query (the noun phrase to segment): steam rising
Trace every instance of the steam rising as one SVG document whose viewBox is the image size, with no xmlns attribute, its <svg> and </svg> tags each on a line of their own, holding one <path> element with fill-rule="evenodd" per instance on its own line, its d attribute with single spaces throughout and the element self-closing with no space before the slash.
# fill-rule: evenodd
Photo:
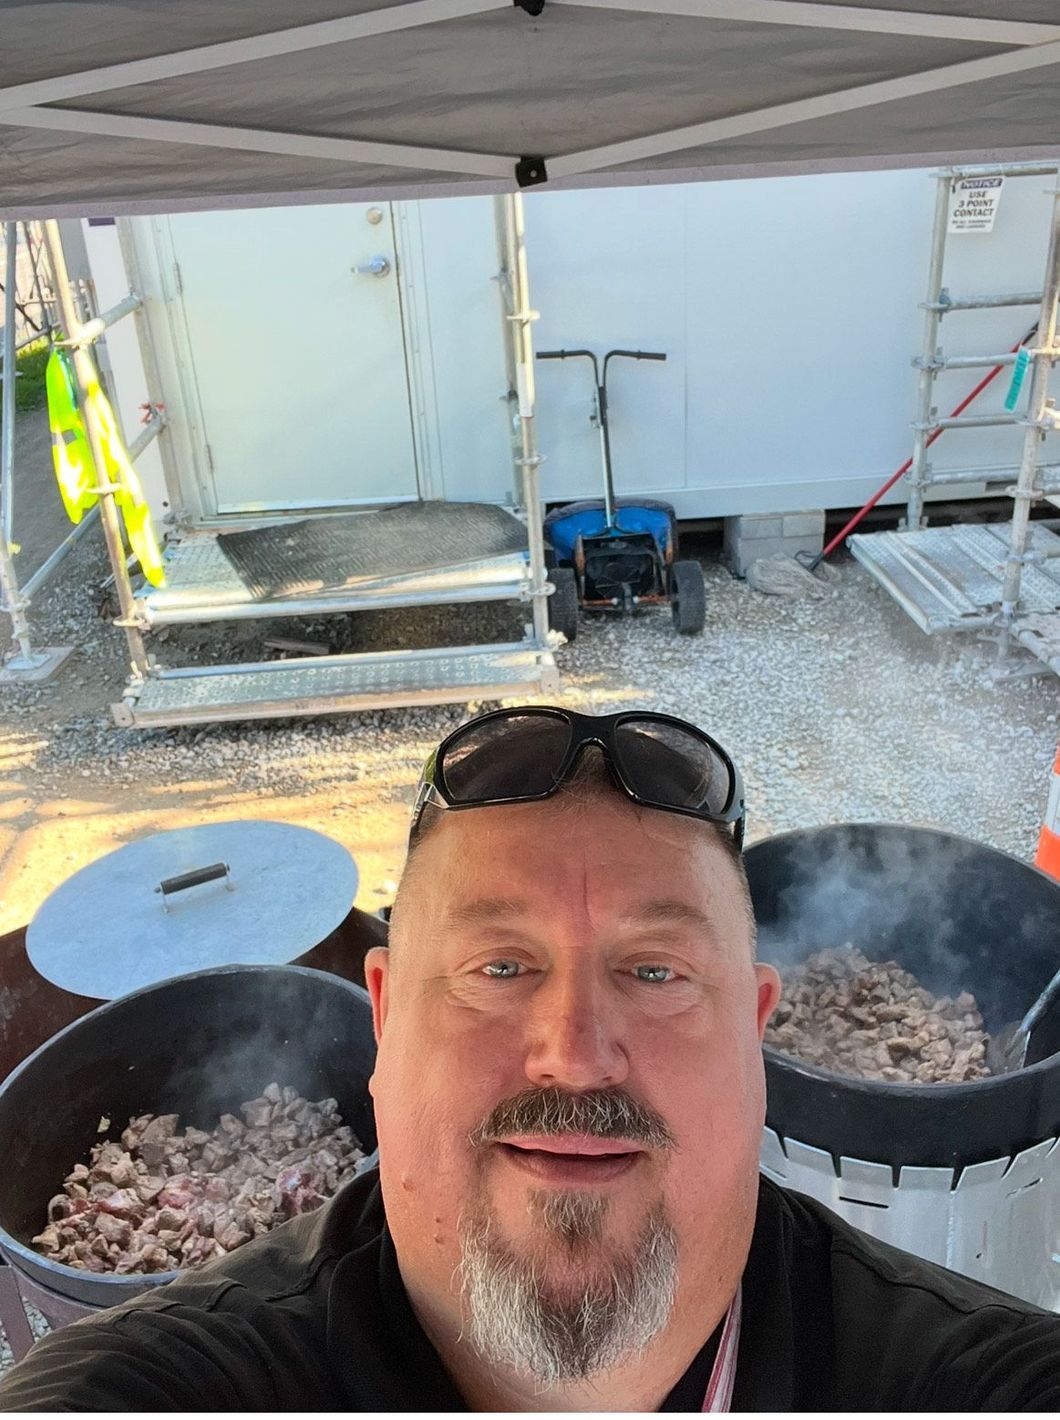
<svg viewBox="0 0 1060 1420">
<path fill-rule="evenodd" d="M 1060 896 L 1020 864 L 995 851 L 951 835 L 897 826 L 852 824 L 796 833 L 755 846 L 747 861 L 758 921 L 759 956 L 784 970 L 818 950 L 850 942 L 874 960 L 895 959 L 938 996 L 974 992 L 990 1031 L 1021 1016 L 1053 973 L 1059 957 Z"/>
</svg>

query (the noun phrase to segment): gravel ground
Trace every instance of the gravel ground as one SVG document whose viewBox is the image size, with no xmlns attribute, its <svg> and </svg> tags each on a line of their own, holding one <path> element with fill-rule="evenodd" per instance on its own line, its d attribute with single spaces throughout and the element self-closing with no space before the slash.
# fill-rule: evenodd
<svg viewBox="0 0 1060 1420">
<path fill-rule="evenodd" d="M 707 629 L 701 638 L 677 638 L 664 611 L 627 621 L 585 617 L 577 643 L 560 651 L 564 703 L 598 712 L 636 706 L 685 715 L 715 733 L 740 763 L 747 784 L 750 838 L 830 821 L 875 820 L 927 825 L 955 832 L 1032 859 L 1058 737 L 1057 681 L 1047 674 L 990 685 L 993 646 L 969 637 L 926 638 L 850 558 L 838 560 L 823 600 L 768 598 L 732 577 L 700 539 L 708 590 Z M 151 732 L 115 729 L 106 710 L 124 681 L 124 640 L 96 614 L 105 562 L 96 542 L 77 550 L 34 614 L 39 641 L 77 645 L 78 651 L 51 685 L 0 689 L 0 751 L 12 775 L 0 825 L 9 834 L 0 868 L 0 931 L 27 920 L 55 881 L 54 872 L 19 851 L 20 838 L 70 817 L 123 820 L 112 836 L 117 843 L 143 828 L 140 809 L 172 826 L 224 808 L 228 815 L 281 817 L 277 803 L 320 818 L 359 855 L 372 848 L 359 902 L 376 908 L 401 864 L 401 832 L 418 769 L 433 743 L 467 713 L 464 707 L 440 707 Z M 516 628 L 509 607 L 375 612 L 337 622 L 172 629 L 157 650 L 171 664 L 211 658 L 258 659 L 261 636 L 277 630 L 363 649 L 510 637 Z M 89 861 L 108 848 L 106 831 L 97 845 L 66 839 L 68 861 Z M 387 816 L 385 845 L 370 839 Z"/>
<path fill-rule="evenodd" d="M 1058 738 L 1058 684 L 1048 674 L 990 685 L 993 646 L 967 637 L 927 639 L 850 558 L 839 557 L 822 600 L 769 599 L 727 573 L 709 539 L 688 540 L 685 553 L 701 553 L 708 587 L 707 629 L 700 639 L 676 638 L 664 611 L 628 621 L 584 617 L 578 641 L 560 652 L 564 703 L 595 713 L 639 706 L 688 716 L 728 746 L 746 775 L 750 840 L 788 829 L 856 819 L 940 827 L 1032 860 Z M 372 910 L 391 898 L 403 855 L 403 835 L 418 769 L 433 743 L 466 715 L 467 707 L 443 707 L 147 733 L 114 729 L 105 710 L 124 682 L 123 641 L 95 612 L 106 562 L 95 537 L 79 548 L 33 613 L 40 644 L 76 644 L 79 652 L 49 686 L 0 689 L 0 761 L 9 773 L 0 795 L 0 932 L 27 921 L 50 890 L 78 867 L 139 834 L 211 819 L 268 816 L 319 827 L 348 845 L 362 870 L 358 904 Z M 511 637 L 510 609 L 365 613 L 353 624 L 360 649 Z M 156 649 L 171 664 L 206 658 L 257 659 L 263 627 L 179 629 Z M 286 634 L 322 638 L 336 625 L 287 624 Z M 343 621 L 344 649 L 354 643 Z"/>
<path fill-rule="evenodd" d="M 28 1304 L 26 1309 L 30 1325 L 36 1340 L 47 1334 L 50 1329 L 47 1322 L 38 1310 L 32 1304 Z M 2 1328 L 0 1328 L 0 1377 L 13 1363 L 12 1353 Z"/>
</svg>

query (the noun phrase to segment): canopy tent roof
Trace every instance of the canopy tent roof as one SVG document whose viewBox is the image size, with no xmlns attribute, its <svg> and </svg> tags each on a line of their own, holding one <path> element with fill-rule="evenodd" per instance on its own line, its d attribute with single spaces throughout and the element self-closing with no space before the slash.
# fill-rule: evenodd
<svg viewBox="0 0 1060 1420">
<path fill-rule="evenodd" d="M 298 0 L 0 0 L 0 216 L 82 215 L 501 191 L 541 183 L 559 187 L 867 168 L 1050 158 L 1060 155 L 1060 7 L 1046 0 L 651 0 Z"/>
</svg>

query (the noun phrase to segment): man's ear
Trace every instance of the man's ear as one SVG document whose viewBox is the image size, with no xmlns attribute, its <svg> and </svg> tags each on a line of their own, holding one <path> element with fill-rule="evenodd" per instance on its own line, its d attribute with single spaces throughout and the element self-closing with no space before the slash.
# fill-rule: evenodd
<svg viewBox="0 0 1060 1420">
<path fill-rule="evenodd" d="M 367 952 L 364 962 L 364 973 L 366 986 L 371 1000 L 374 1033 L 377 1045 L 381 1037 L 388 1009 L 388 984 L 390 967 L 389 948 L 375 946 Z"/>
<path fill-rule="evenodd" d="M 762 1040 L 770 1018 L 782 995 L 782 982 L 778 972 L 771 964 L 755 964 L 755 970 L 757 981 L 757 1027 L 759 1039 Z"/>
</svg>

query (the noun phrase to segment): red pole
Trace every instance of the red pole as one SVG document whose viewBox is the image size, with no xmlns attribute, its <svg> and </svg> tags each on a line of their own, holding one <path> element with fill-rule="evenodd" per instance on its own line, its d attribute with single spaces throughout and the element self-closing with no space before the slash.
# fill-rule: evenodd
<svg viewBox="0 0 1060 1420">
<path fill-rule="evenodd" d="M 855 514 L 835 537 L 825 546 L 820 554 L 808 564 L 808 570 L 812 572 L 838 546 L 863 518 L 911 467 L 913 460 L 911 456 Z M 966 397 L 954 408 L 949 417 L 956 417 L 965 410 L 1005 367 L 1004 365 L 994 366 Z M 1009 351 L 1014 354 L 1031 338 L 1037 328 L 1037 322 Z M 925 447 L 929 446 L 946 431 L 939 427 L 927 439 Z"/>
</svg>

